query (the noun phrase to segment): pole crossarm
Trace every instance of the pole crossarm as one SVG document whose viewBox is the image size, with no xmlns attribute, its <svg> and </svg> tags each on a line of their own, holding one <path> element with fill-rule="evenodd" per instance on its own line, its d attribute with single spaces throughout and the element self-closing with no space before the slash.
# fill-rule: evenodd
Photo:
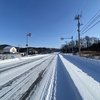
<svg viewBox="0 0 100 100">
<path fill-rule="evenodd" d="M 73 37 L 73 36 L 70 38 L 65 38 L 61 37 L 61 40 L 68 39 L 72 39 Z"/>
</svg>

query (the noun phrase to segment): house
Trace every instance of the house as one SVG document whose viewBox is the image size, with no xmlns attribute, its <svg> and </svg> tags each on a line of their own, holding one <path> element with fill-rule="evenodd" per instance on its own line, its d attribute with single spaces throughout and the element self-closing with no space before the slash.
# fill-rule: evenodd
<svg viewBox="0 0 100 100">
<path fill-rule="evenodd" d="M 29 48 L 28 50 L 29 54 L 38 54 L 38 51 L 32 48 Z"/>
<path fill-rule="evenodd" d="M 9 53 L 17 53 L 17 49 L 14 47 L 9 45 L 3 44 L 5 45 L 0 45 L 0 54 L 3 54 L 6 53 L 4 54 Z"/>
<path fill-rule="evenodd" d="M 3 52 L 6 53 L 17 53 L 17 49 L 15 47 L 11 46 L 5 46 L 7 47 L 3 48 Z"/>
<path fill-rule="evenodd" d="M 28 54 L 38 54 L 38 52 L 39 51 L 35 50 L 35 48 L 29 47 L 28 50 Z M 19 52 L 22 53 L 24 53 L 26 56 L 27 52 L 27 48 L 20 48 Z"/>
</svg>

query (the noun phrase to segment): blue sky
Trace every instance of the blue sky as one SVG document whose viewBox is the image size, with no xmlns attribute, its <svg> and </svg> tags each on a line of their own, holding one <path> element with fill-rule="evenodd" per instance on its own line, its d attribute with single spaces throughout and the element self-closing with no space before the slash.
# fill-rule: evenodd
<svg viewBox="0 0 100 100">
<path fill-rule="evenodd" d="M 61 44 L 64 44 L 66 40 L 67 41 L 71 41 L 67 39 L 62 41 L 59 39 L 62 37 L 66 38 L 70 38 L 72 35 L 74 38 L 74 40 L 77 39 L 77 34 L 78 36 L 77 29 L 77 21 L 74 20 L 74 17 L 82 12 L 82 17 L 80 20 L 80 21 L 83 25 L 80 27 L 82 28 L 86 25 L 89 20 L 100 10 L 100 0 L 0 0 L 0 44 L 9 44 L 15 46 L 22 45 L 20 46 L 25 47 L 26 43 L 26 34 L 30 33 L 31 32 L 32 33 L 32 37 L 28 37 L 29 41 L 29 46 L 40 47 L 60 48 Z M 97 24 L 97 25 L 83 35 L 81 37 L 87 36 L 86 35 L 100 38 L 100 23 Z M 99 19 L 96 21 L 100 20 L 100 17 Z"/>
</svg>

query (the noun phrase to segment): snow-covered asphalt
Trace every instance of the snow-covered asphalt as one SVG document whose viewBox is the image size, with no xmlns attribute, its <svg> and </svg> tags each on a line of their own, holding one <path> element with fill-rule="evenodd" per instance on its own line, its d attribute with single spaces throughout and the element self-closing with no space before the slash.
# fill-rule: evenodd
<svg viewBox="0 0 100 100">
<path fill-rule="evenodd" d="M 56 96 L 56 100 L 77 100 L 75 93 L 77 92 L 78 96 L 80 96 L 80 95 L 77 91 L 77 89 L 74 84 L 71 78 L 70 77 L 70 76 L 65 67 L 60 57 L 58 55 L 57 64 L 57 85 L 56 89 L 57 87 Z M 75 92 L 74 90 L 75 88 Z"/>
<path fill-rule="evenodd" d="M 85 58 L 78 57 L 69 55 L 65 55 L 64 54 L 60 55 L 60 57 L 65 67 L 74 83 L 74 85 L 75 85 L 83 100 L 100 100 L 100 76 L 99 78 L 100 74 L 100 61 L 93 60 Z M 76 99 L 81 100 L 79 97 Z M 76 95 L 77 98 L 77 94 L 74 95 Z M 75 93 L 75 91 L 73 92 Z"/>
<path fill-rule="evenodd" d="M 54 59 L 55 55 L 50 55 L 42 57 L 42 60 L 40 55 L 40 59 L 34 61 L 34 60 L 29 63 L 29 62 L 24 64 L 22 64 L 17 67 L 12 67 L 11 69 L 5 70 L 0 73 L 0 100 L 18 100 L 22 98 L 22 100 L 26 97 L 26 93 L 27 91 L 29 92 L 28 90 L 33 83 L 34 85 L 34 86 L 38 83 L 41 77 L 41 76 L 46 69 L 46 67 L 47 69 L 50 63 L 51 65 L 51 61 Z M 13 61 L 12 64 L 13 62 L 13 66 L 17 65 L 16 64 L 15 62 L 15 65 Z M 8 64 L 7 68 L 8 68 L 11 66 Z M 31 57 L 31 61 L 33 58 L 35 57 Z M 25 62 L 25 60 L 22 60 L 22 62 Z M 28 60 L 30 61 L 30 59 L 27 59 L 28 62 Z M 1 68 L 3 68 L 2 66 Z M 3 66 L 3 63 L 2 64 Z M 4 64 L 5 66 L 5 63 Z"/>
<path fill-rule="evenodd" d="M 0 61 L 0 100 L 100 100 L 100 61 L 94 60 L 89 59 L 75 56 L 63 54 L 54 53 L 56 54 L 39 55 L 17 59 L 10 60 Z"/>
</svg>

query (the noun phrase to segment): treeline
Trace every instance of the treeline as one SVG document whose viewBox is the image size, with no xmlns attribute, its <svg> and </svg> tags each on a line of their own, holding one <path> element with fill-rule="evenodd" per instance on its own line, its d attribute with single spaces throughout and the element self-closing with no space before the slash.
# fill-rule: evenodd
<svg viewBox="0 0 100 100">
<path fill-rule="evenodd" d="M 100 52 L 100 38 L 92 37 L 86 36 L 80 39 L 80 43 L 81 51 L 87 50 L 90 51 L 95 51 Z M 71 53 L 73 50 L 74 53 L 78 52 L 78 50 L 79 46 L 78 48 L 79 41 L 77 40 L 72 40 L 74 41 L 66 42 L 66 44 L 62 45 L 61 48 L 61 52 L 66 53 Z"/>
</svg>

